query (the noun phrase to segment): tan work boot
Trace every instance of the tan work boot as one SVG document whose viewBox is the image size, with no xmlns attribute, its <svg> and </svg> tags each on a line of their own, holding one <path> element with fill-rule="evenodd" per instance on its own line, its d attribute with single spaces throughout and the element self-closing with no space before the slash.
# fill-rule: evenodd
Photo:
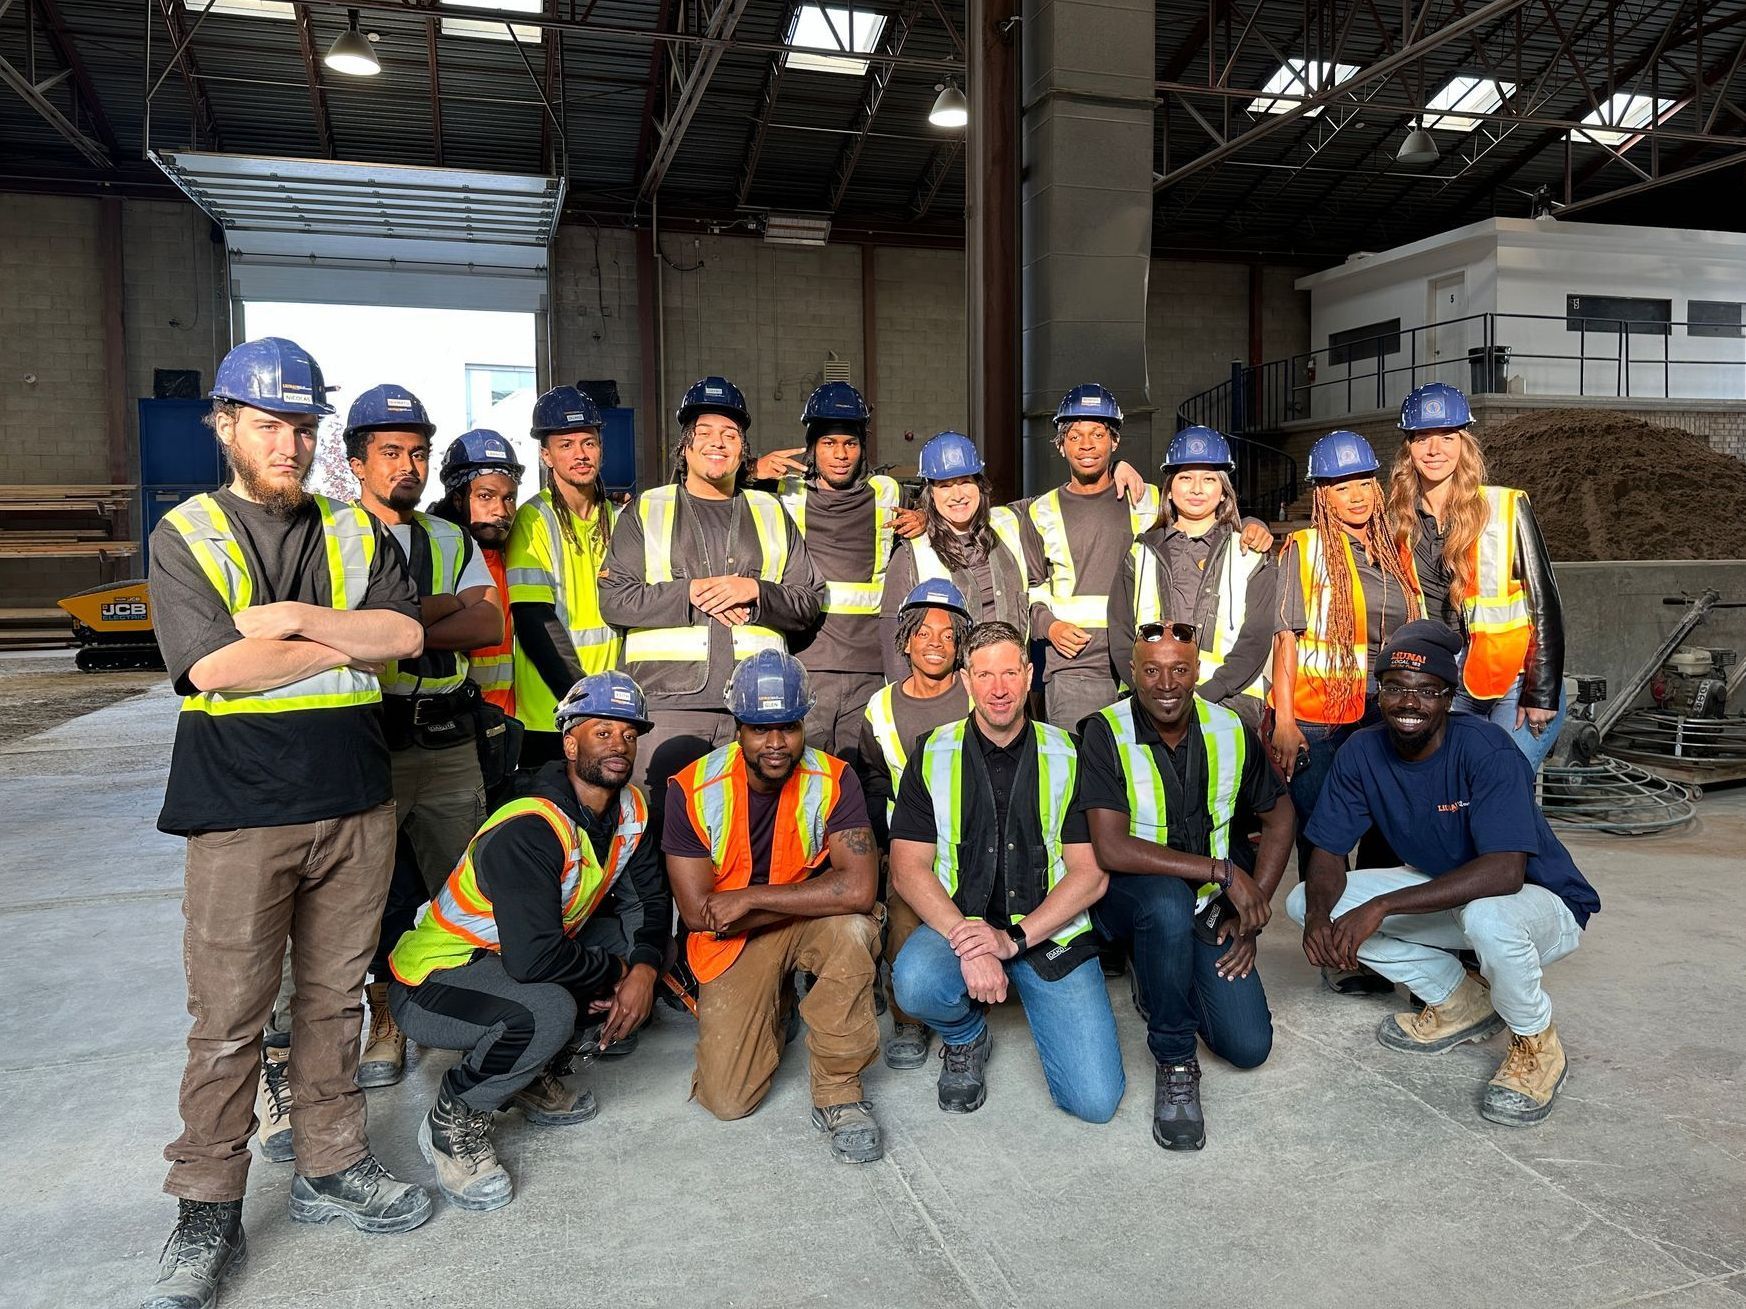
<svg viewBox="0 0 1746 1309">
<path fill-rule="evenodd" d="M 512 1097 L 511 1103 L 522 1110 L 528 1122 L 539 1126 L 562 1126 L 584 1122 L 596 1116 L 599 1107 L 591 1091 L 575 1091 L 568 1087 L 552 1066 L 547 1066 L 526 1086 Z"/>
<path fill-rule="evenodd" d="M 420 1125 L 418 1140 L 420 1151 L 435 1170 L 439 1187 L 451 1204 L 468 1211 L 488 1211 L 503 1207 L 513 1199 L 512 1180 L 497 1159 L 489 1135 L 492 1113 L 477 1113 L 449 1095 L 446 1087 L 441 1087 L 436 1102 Z"/>
<path fill-rule="evenodd" d="M 1391 1049 L 1424 1053 L 1438 1053 L 1465 1042 L 1486 1040 L 1505 1025 L 1492 1006 L 1487 985 L 1472 974 L 1465 974 L 1457 989 L 1440 1005 L 1427 1005 L 1418 1013 L 1397 1013 L 1383 1020 L 1377 1031 L 1378 1042 Z"/>
<path fill-rule="evenodd" d="M 1535 1125 L 1549 1115 L 1554 1101 L 1566 1078 L 1568 1070 L 1567 1060 L 1554 1026 L 1549 1023 L 1543 1032 L 1533 1035 L 1511 1034 L 1509 1049 L 1496 1074 L 1486 1088 L 1481 1107 L 1482 1116 L 1491 1121 L 1514 1126 Z"/>
<path fill-rule="evenodd" d="M 357 1086 L 364 1088 L 373 1088 L 397 1084 L 402 1078 L 407 1037 L 398 1027 L 389 1009 L 387 983 L 375 982 L 366 985 L 366 998 L 369 1010 L 370 1023 L 365 1045 L 356 1076 Z"/>
<path fill-rule="evenodd" d="M 288 1162 L 295 1158 L 291 1123 L 292 1097 L 288 1077 L 289 1046 L 264 1045 L 260 1080 L 256 1098 L 257 1140 L 263 1157 L 272 1162 Z"/>
</svg>

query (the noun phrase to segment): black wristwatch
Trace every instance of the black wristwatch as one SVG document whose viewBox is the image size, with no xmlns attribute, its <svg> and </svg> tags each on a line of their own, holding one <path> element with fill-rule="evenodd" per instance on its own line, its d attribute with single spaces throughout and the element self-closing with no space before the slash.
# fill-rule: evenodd
<svg viewBox="0 0 1746 1309">
<path fill-rule="evenodd" d="M 1025 953 L 1030 946 L 1024 929 L 1020 923 L 1009 923 L 1004 929 L 1007 935 L 1015 942 L 1019 954 Z"/>
</svg>

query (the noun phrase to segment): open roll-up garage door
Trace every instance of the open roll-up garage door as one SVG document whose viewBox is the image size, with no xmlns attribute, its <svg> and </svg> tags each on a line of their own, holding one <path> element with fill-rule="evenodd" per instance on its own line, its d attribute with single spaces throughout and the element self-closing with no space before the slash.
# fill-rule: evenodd
<svg viewBox="0 0 1746 1309">
<path fill-rule="evenodd" d="M 413 307 L 544 312 L 549 251 L 562 208 L 566 182 L 562 178 L 332 161 L 166 151 L 152 154 L 159 167 L 224 230 L 236 300 L 398 305 Z"/>
</svg>

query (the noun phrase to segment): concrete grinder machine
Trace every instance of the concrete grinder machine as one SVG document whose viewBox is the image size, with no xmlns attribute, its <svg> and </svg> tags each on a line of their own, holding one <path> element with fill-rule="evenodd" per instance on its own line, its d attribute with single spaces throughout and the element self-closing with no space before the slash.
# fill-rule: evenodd
<svg viewBox="0 0 1746 1309">
<path fill-rule="evenodd" d="M 147 582 L 140 578 L 101 585 L 62 599 L 57 604 L 72 617 L 74 638 L 77 648 L 76 667 L 87 672 L 151 670 L 165 667 L 153 628 Z"/>
</svg>

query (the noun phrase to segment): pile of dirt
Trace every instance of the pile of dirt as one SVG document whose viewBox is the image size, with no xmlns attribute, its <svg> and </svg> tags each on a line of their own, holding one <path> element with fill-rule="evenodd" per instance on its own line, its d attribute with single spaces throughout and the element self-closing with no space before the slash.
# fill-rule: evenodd
<svg viewBox="0 0 1746 1309">
<path fill-rule="evenodd" d="M 1488 461 L 1488 481 L 1527 491 L 1553 561 L 1665 559 L 1735 559 L 1746 556 L 1746 462 L 1711 449 L 1702 437 L 1609 410 L 1561 409 L 1522 415 L 1477 430 Z"/>
</svg>

